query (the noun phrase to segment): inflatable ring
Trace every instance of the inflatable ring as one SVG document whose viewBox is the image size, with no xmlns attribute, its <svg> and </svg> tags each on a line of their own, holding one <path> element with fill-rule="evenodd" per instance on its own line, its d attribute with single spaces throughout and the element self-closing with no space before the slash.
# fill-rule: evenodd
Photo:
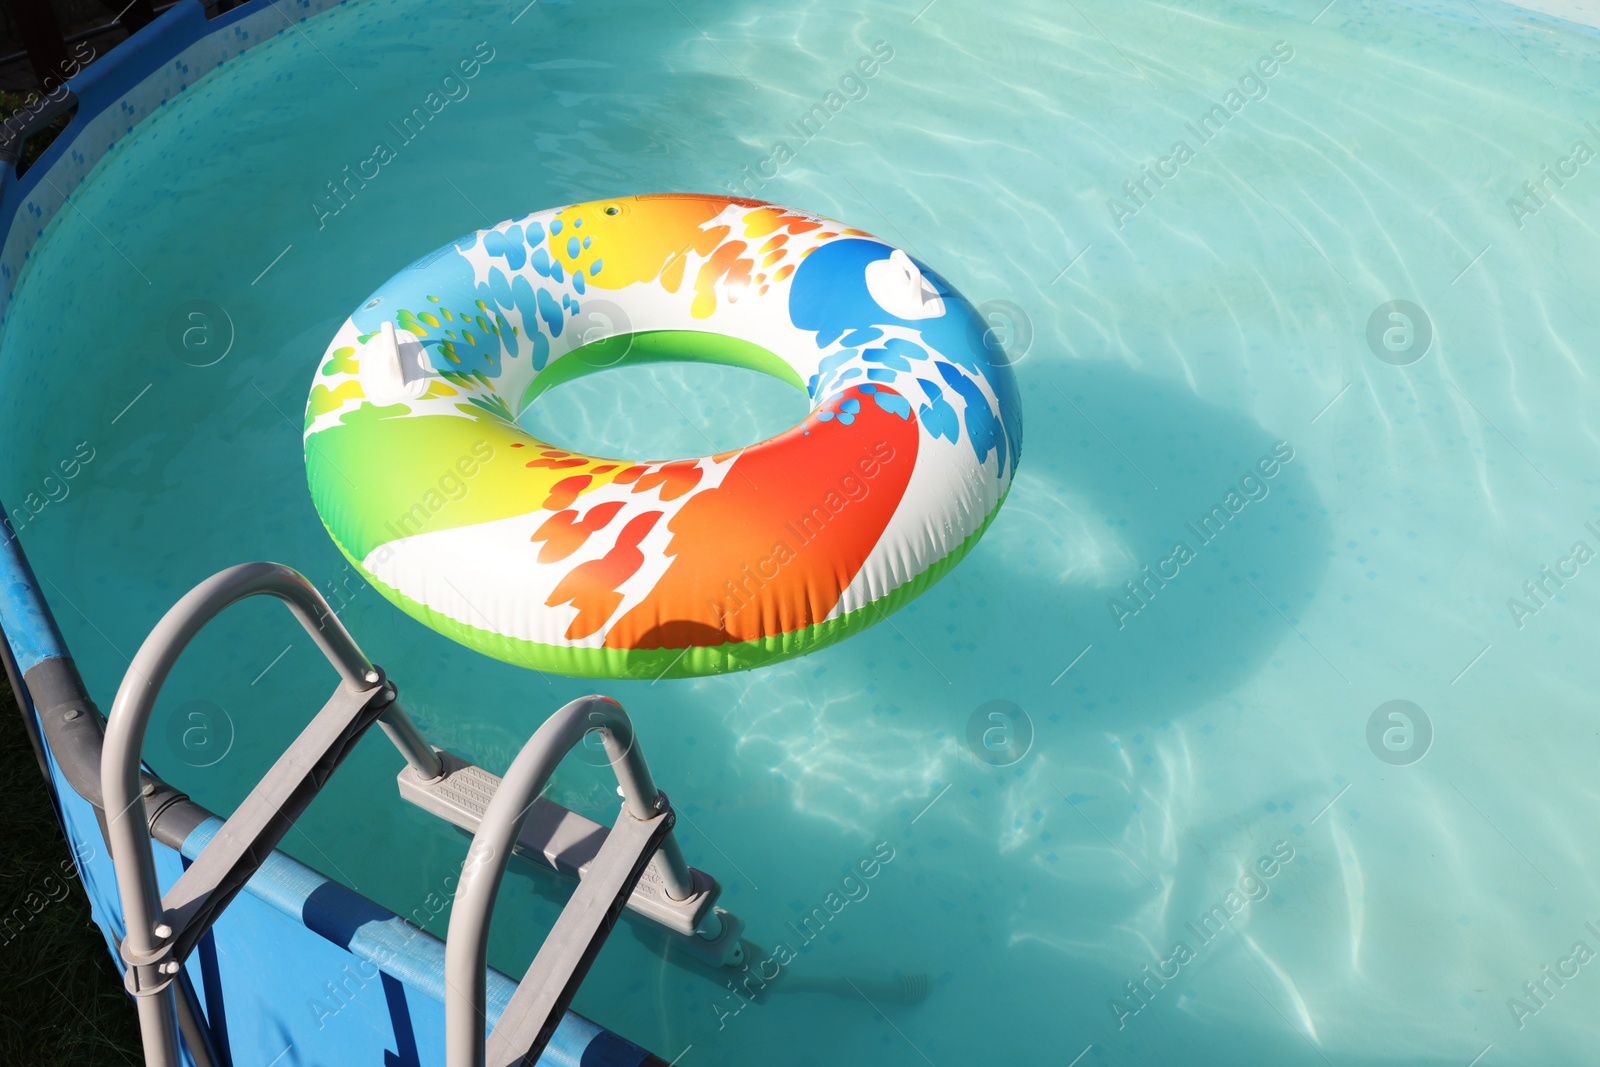
<svg viewBox="0 0 1600 1067">
<path fill-rule="evenodd" d="M 309 396 L 304 442 L 311 498 L 335 544 L 383 595 L 427 626 L 489 656 L 542 671 L 610 678 L 700 675 L 757 666 L 826 646 L 881 619 L 936 581 L 975 544 L 1000 507 L 1015 470 L 1021 442 L 1019 400 L 1012 371 L 976 310 L 933 272 L 878 238 L 814 214 L 750 200 L 670 194 L 596 201 L 528 215 L 464 237 L 400 271 L 349 317 L 327 348 Z M 550 387 L 605 367 L 660 360 L 709 362 L 764 370 L 806 392 L 811 410 L 800 424 L 766 441 L 724 454 L 662 462 L 586 456 L 538 440 L 517 424 L 524 407 Z"/>
</svg>

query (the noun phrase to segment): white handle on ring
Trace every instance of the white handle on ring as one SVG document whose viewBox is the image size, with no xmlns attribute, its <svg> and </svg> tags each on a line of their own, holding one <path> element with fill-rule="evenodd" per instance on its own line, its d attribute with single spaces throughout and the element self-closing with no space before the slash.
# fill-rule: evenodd
<svg viewBox="0 0 1600 1067">
<path fill-rule="evenodd" d="M 373 402 L 383 404 L 419 399 L 426 392 L 433 369 L 427 354 L 419 339 L 408 331 L 396 330 L 392 323 L 384 321 L 379 333 L 369 338 L 360 350 L 358 376 L 363 393 Z"/>
<path fill-rule="evenodd" d="M 866 267 L 865 278 L 869 294 L 886 311 L 898 318 L 906 320 L 917 320 L 942 316 L 945 312 L 944 301 L 914 262 L 903 250 L 895 249 L 888 260 L 876 260 Z"/>
</svg>

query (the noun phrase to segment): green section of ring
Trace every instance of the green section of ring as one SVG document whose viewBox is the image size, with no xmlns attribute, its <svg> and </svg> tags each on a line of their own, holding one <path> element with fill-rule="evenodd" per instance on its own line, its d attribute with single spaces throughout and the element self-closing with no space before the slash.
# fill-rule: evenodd
<svg viewBox="0 0 1600 1067">
<path fill-rule="evenodd" d="M 763 666 L 821 649 L 868 628 L 914 599 L 950 571 L 981 538 L 1003 505 L 1004 494 L 981 526 L 951 552 L 885 596 L 847 614 L 800 630 L 751 641 L 680 649 L 619 649 L 554 646 L 499 635 L 443 615 L 377 579 L 352 557 L 351 562 L 381 594 L 424 625 L 472 649 L 511 664 L 562 675 L 614 679 L 653 679 L 703 676 Z"/>
<path fill-rule="evenodd" d="M 624 366 L 660 362 L 685 362 L 715 364 L 756 370 L 786 382 L 803 392 L 807 392 L 805 382 L 789 363 L 762 346 L 727 335 L 704 331 L 678 330 L 654 330 L 619 334 L 580 346 L 553 362 L 530 383 L 517 408 L 519 414 L 540 395 L 554 387 L 598 371 Z"/>
<path fill-rule="evenodd" d="M 538 446 L 542 443 L 501 416 L 483 412 L 474 417 L 446 415 L 402 415 L 336 424 L 311 434 L 306 441 L 307 472 L 313 503 L 336 543 L 360 560 L 381 544 L 408 536 L 487 523 L 535 511 L 538 501 L 528 499 L 527 469 L 513 445 Z"/>
</svg>

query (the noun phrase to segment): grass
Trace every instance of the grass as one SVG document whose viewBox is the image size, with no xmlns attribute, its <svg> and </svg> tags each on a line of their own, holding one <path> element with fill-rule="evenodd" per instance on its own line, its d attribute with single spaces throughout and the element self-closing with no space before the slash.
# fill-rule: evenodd
<svg viewBox="0 0 1600 1067">
<path fill-rule="evenodd" d="M 58 116 L 24 143 L 20 162 L 24 169 L 38 159 L 49 145 L 68 123 L 70 115 L 65 113 Z M 41 98 L 37 92 L 24 93 L 0 90 L 0 121 L 34 106 Z"/>
<path fill-rule="evenodd" d="M 63 875 L 63 861 L 71 870 L 69 849 L 60 828 L 11 691 L 0 672 L 0 751 L 8 756 L 0 765 L 0 840 L 5 843 L 4 862 L 0 864 L 0 1006 L 0 1064 L 27 1064 L 42 1067 L 99 1067 L 143 1062 L 135 1011 L 99 929 L 91 922 L 89 904 L 76 877 Z"/>
</svg>

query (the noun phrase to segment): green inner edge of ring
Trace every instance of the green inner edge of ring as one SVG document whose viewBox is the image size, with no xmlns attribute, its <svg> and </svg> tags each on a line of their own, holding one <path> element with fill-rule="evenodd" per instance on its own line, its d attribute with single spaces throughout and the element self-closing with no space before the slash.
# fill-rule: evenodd
<svg viewBox="0 0 1600 1067">
<path fill-rule="evenodd" d="M 792 366 L 766 348 L 738 338 L 707 331 L 681 330 L 654 330 L 617 334 L 576 348 L 549 365 L 530 383 L 515 411 L 519 417 L 535 399 L 550 389 L 598 371 L 624 366 L 666 362 L 683 362 L 721 365 L 755 370 L 788 383 L 809 397 L 806 384 Z"/>
</svg>

